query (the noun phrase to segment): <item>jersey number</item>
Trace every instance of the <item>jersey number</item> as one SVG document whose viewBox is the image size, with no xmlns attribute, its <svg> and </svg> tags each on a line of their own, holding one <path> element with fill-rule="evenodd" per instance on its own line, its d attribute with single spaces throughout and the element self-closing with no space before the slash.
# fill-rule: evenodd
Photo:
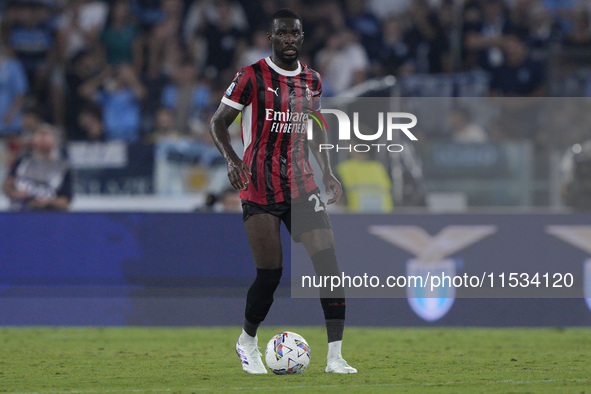
<svg viewBox="0 0 591 394">
<path fill-rule="evenodd" d="M 313 194 L 309 196 L 308 201 L 315 201 L 314 211 L 317 212 L 325 210 L 325 208 L 322 204 L 321 206 L 321 201 L 319 196 L 315 194 Z"/>
</svg>

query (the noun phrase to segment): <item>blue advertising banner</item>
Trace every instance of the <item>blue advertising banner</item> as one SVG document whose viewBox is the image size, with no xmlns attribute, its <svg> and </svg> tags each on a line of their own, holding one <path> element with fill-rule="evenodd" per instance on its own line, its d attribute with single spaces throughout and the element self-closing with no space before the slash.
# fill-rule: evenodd
<svg viewBox="0 0 591 394">
<path fill-rule="evenodd" d="M 0 213 L 0 325 L 211 325 L 240 324 L 243 315 L 244 297 L 254 275 L 254 268 L 241 218 L 239 214 L 87 213 Z M 356 298 L 355 289 L 348 289 L 348 322 L 353 325 L 400 326 L 449 325 L 464 326 L 567 326 L 591 324 L 591 215 L 412 215 L 331 215 L 336 237 L 336 248 L 341 270 L 354 276 L 362 271 L 383 279 L 386 274 L 402 278 L 432 275 L 467 278 L 474 276 L 489 282 L 491 272 L 494 286 L 471 288 L 471 281 L 433 287 L 400 286 L 387 293 Z M 267 324 L 322 324 L 322 312 L 315 293 L 302 295 L 308 299 L 290 298 L 297 275 L 312 274 L 312 266 L 301 244 L 291 245 L 287 232 L 283 231 L 285 275 L 268 319 Z M 511 273 L 528 273 L 528 287 L 520 275 L 516 279 Z M 539 272 L 537 290 L 532 276 Z M 565 277 L 566 273 L 573 276 L 572 286 Z M 546 286 L 543 273 L 551 274 Z M 565 288 L 572 292 L 565 298 L 562 292 Z"/>
<path fill-rule="evenodd" d="M 336 241 L 336 251 L 341 271 L 352 276 L 376 276 L 380 281 L 377 286 L 372 286 L 367 279 L 361 286 L 347 286 L 348 297 L 377 298 L 407 297 L 408 288 L 442 288 L 442 270 L 447 284 L 447 276 L 459 276 L 452 287 L 459 298 L 562 298 L 583 297 L 587 281 L 584 275 L 584 264 L 591 255 L 591 215 L 499 214 L 479 214 L 475 215 L 458 214 L 426 215 L 331 215 Z M 297 285 L 302 276 L 314 274 L 312 268 L 305 264 L 292 264 L 292 295 L 298 297 L 314 297 L 316 292 Z M 406 275 L 407 283 L 413 273 L 420 275 L 421 269 L 430 275 L 429 286 L 410 286 L 397 277 Z M 292 247 L 292 261 L 299 261 L 305 258 L 305 252 L 300 248 Z M 387 283 L 388 276 L 396 277 Z M 433 276 L 436 271 L 441 274 Z"/>
<path fill-rule="evenodd" d="M 0 283 L 6 285 L 119 285 L 170 286 L 175 287 L 220 284 L 241 287 L 240 279 L 248 279 L 253 275 L 254 267 L 240 215 L 205 213 L 186 214 L 106 213 L 0 213 Z M 289 246 L 289 239 L 286 233 L 284 242 Z"/>
</svg>

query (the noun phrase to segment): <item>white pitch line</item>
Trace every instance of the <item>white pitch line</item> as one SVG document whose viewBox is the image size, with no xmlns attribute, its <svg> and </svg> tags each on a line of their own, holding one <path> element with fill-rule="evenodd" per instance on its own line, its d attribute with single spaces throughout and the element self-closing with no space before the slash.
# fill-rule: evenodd
<svg viewBox="0 0 591 394">
<path fill-rule="evenodd" d="M 532 381 L 518 380 L 478 381 L 464 382 L 430 382 L 416 383 L 410 382 L 386 384 L 364 384 L 318 385 L 271 386 L 249 387 L 230 387 L 208 388 L 168 389 L 129 389 L 105 390 L 58 391 L 24 392 L 9 392 L 4 394 L 81 394 L 104 393 L 114 393 L 125 392 L 129 393 L 140 392 L 168 392 L 199 391 L 236 390 L 263 390 L 292 389 L 329 388 L 352 387 L 360 388 L 367 387 L 387 387 L 410 386 L 427 386 L 456 385 L 465 384 L 469 385 L 484 384 L 526 384 L 549 383 L 561 382 L 564 383 L 576 383 L 591 382 L 591 379 L 546 379 L 542 380 L 530 380 Z"/>
</svg>

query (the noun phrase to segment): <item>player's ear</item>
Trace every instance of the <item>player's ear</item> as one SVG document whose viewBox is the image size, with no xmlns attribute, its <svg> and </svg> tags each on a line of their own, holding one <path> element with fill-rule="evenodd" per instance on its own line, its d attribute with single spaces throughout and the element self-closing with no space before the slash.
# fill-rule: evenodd
<svg viewBox="0 0 591 394">
<path fill-rule="evenodd" d="M 272 42 L 272 37 L 270 32 L 267 32 L 267 38 L 269 42 Z"/>
</svg>

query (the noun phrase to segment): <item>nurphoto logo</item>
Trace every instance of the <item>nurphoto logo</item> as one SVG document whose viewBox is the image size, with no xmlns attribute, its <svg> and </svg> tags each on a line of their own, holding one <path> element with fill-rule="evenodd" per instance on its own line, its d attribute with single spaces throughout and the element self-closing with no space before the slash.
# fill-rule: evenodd
<svg viewBox="0 0 591 394">
<path fill-rule="evenodd" d="M 359 121 L 359 112 L 353 112 L 353 123 L 345 112 L 337 109 L 322 109 L 318 111 L 311 110 L 308 114 L 308 138 L 310 141 L 313 137 L 313 127 L 314 121 L 319 125 L 322 130 L 328 131 L 327 122 L 322 114 L 331 114 L 336 116 L 338 124 L 338 145 L 327 143 L 319 145 L 319 151 L 328 150 L 343 151 L 368 152 L 371 150 L 379 151 L 384 150 L 394 153 L 400 152 L 404 149 L 403 145 L 396 143 L 376 143 L 385 133 L 388 142 L 393 141 L 396 133 L 401 132 L 411 141 L 418 141 L 417 137 L 409 130 L 417 125 L 417 119 L 415 115 L 407 112 L 378 112 L 378 125 L 377 130 L 372 134 L 366 134 L 360 130 Z M 352 139 L 356 141 L 363 141 L 366 143 L 351 143 Z"/>
</svg>

